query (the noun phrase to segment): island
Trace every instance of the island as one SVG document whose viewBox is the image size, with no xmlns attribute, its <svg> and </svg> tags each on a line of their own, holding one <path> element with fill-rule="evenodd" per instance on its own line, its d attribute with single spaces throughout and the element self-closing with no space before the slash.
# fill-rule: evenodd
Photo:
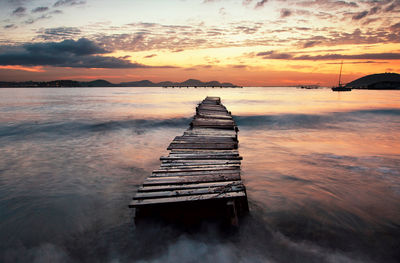
<svg viewBox="0 0 400 263">
<path fill-rule="evenodd" d="M 383 90 L 393 90 L 400 89 L 400 74 L 394 73 L 381 73 L 377 74 L 373 74 L 362 77 L 351 82 L 345 85 L 348 87 L 352 89 L 360 89 Z"/>
</svg>

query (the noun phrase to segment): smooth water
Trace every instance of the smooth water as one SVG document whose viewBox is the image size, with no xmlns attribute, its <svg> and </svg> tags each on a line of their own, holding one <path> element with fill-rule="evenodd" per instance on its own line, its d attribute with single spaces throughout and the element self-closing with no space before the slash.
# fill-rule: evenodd
<svg viewBox="0 0 400 263">
<path fill-rule="evenodd" d="M 0 262 L 398 262 L 400 256 L 400 91 L 381 91 L 355 90 L 336 94 L 328 89 L 308 90 L 289 88 L 197 89 L 129 88 L 86 88 L 20 89 L 0 89 Z M 196 106 L 207 95 L 221 97 L 223 103 L 233 113 L 239 127 L 239 150 L 242 156 L 242 178 L 246 185 L 251 211 L 237 232 L 227 236 L 206 223 L 201 231 L 184 232 L 169 226 L 151 224 L 135 228 L 132 222 L 132 212 L 127 206 L 138 187 L 160 163 L 159 156 L 166 154 L 169 142 L 187 128 Z"/>
</svg>

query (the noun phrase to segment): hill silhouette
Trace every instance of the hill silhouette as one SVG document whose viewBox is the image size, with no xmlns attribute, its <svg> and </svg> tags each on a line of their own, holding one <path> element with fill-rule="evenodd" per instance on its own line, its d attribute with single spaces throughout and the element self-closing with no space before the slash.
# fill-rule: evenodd
<svg viewBox="0 0 400 263">
<path fill-rule="evenodd" d="M 98 79 L 99 80 L 88 81 L 88 82 L 69 80 L 58 80 L 43 82 L 26 81 L 24 82 L 0 82 L 0 87 L 151 87 L 174 86 L 213 86 L 234 87 L 238 86 L 231 83 L 221 83 L 217 81 L 202 82 L 202 81 L 194 79 L 189 79 L 185 81 L 181 82 L 177 82 L 165 81 L 156 83 L 149 80 L 145 80 L 128 82 L 123 82 L 115 84 L 110 82 L 106 80 Z"/>
<path fill-rule="evenodd" d="M 373 74 L 362 77 L 351 82 L 345 85 L 348 87 L 350 87 L 354 89 L 400 89 L 400 74 L 394 73 L 381 73 L 377 74 Z"/>
</svg>

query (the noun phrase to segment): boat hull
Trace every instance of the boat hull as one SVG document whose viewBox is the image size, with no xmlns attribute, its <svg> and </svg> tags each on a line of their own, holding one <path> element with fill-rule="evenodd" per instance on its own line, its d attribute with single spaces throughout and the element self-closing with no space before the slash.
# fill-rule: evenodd
<svg viewBox="0 0 400 263">
<path fill-rule="evenodd" d="M 343 87 L 334 87 L 333 86 L 332 91 L 351 91 L 351 88 Z"/>
</svg>

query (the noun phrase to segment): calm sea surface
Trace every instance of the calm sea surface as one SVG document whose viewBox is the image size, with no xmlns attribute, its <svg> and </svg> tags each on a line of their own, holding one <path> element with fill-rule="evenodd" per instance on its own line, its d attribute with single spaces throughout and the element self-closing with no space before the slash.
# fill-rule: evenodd
<svg viewBox="0 0 400 263">
<path fill-rule="evenodd" d="M 0 262 L 400 262 L 400 91 L 380 91 L 356 90 L 344 93 L 335 93 L 327 89 L 311 90 L 276 88 L 211 89 L 115 88 L 0 89 Z M 199 232 L 189 233 L 180 231 L 168 226 L 152 225 L 135 228 L 132 222 L 132 211 L 126 207 L 138 187 L 151 172 L 159 166 L 159 157 L 164 154 L 170 141 L 186 129 L 198 103 L 208 95 L 220 96 L 223 102 L 234 115 L 239 127 L 239 150 L 242 156 L 242 177 L 247 188 L 251 216 L 245 220 L 237 233 L 226 235 L 207 225 Z"/>
</svg>

